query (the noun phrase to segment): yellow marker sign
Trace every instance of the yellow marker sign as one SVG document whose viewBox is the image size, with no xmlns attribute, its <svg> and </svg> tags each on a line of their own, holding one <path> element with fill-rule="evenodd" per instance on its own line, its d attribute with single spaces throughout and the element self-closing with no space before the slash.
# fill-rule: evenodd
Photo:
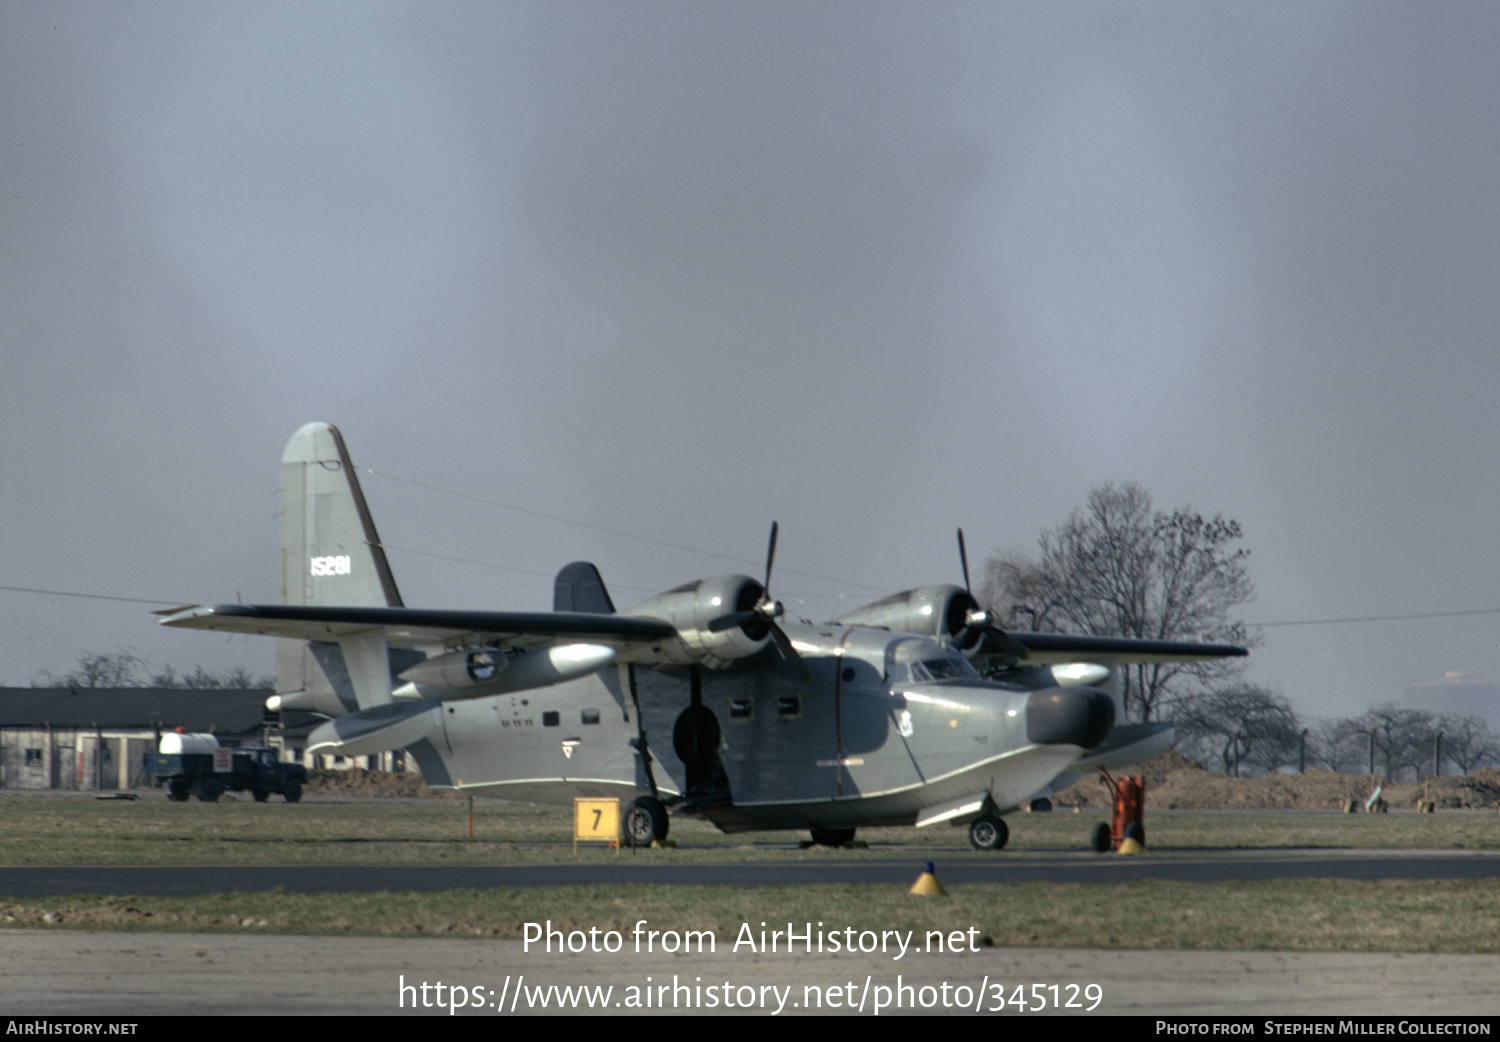
<svg viewBox="0 0 1500 1042">
<path fill-rule="evenodd" d="M 575 855 L 579 841 L 596 841 L 617 844 L 620 836 L 620 802 L 618 798 L 575 798 L 574 845 Z"/>
</svg>

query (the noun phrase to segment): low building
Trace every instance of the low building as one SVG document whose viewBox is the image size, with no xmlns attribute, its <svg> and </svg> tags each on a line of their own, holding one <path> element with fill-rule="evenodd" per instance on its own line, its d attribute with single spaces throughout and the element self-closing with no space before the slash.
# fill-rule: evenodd
<svg viewBox="0 0 1500 1042">
<path fill-rule="evenodd" d="M 399 770 L 406 766 L 400 752 L 355 759 L 306 755 L 306 736 L 322 718 L 303 713 L 273 714 L 264 709 L 269 689 L 118 688 L 25 688 L 0 688 L 0 789 L 117 790 L 150 787 L 144 766 L 145 754 L 155 750 L 161 734 L 182 727 L 188 732 L 213 733 L 224 746 L 268 746 L 279 749 L 282 760 L 303 762 L 305 766 L 337 769 L 357 766 Z"/>
</svg>

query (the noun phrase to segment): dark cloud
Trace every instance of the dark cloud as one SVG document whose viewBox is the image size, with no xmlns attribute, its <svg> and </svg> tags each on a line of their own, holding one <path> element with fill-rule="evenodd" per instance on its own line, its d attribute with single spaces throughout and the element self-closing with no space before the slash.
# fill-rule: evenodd
<svg viewBox="0 0 1500 1042">
<path fill-rule="evenodd" d="M 340 424 L 359 463 L 411 603 L 545 607 L 553 568 L 593 556 L 626 600 L 696 575 L 756 566 L 771 518 L 783 521 L 780 595 L 824 616 L 877 590 L 957 578 L 951 529 L 963 523 L 973 548 L 1026 546 L 1104 480 L 1138 479 L 1167 507 L 1188 503 L 1244 522 L 1264 620 L 1484 608 L 1495 598 L 1495 323 L 1496 15 L 1486 7 L 1292 5 L 1211 11 L 1169 6 L 641 4 L 442 7 L 13 5 L 0 10 L 0 298 L 6 318 L 0 516 L 8 584 L 208 601 L 273 597 L 277 458 L 289 432 L 311 418 Z M 1252 669 L 1311 713 L 1354 711 L 1449 669 L 1500 678 L 1492 624 L 1478 620 L 1269 631 Z M 137 607 L 0 594 L 8 680 L 65 668 L 80 650 L 128 646 L 160 661 L 269 664 L 266 648 L 158 633 Z M 743 565 L 432 493 L 385 474 L 736 557 Z M 508 566 L 513 572 L 418 555 L 414 550 Z"/>
</svg>

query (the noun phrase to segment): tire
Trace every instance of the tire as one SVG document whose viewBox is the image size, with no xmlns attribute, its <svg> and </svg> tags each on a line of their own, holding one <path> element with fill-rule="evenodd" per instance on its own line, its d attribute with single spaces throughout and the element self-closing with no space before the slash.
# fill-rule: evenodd
<svg viewBox="0 0 1500 1042">
<path fill-rule="evenodd" d="M 284 783 L 282 792 L 285 802 L 290 803 L 295 803 L 299 802 L 302 796 L 302 787 L 301 782 L 294 778 L 290 778 Z"/>
<path fill-rule="evenodd" d="M 268 790 L 256 788 L 252 790 L 252 795 L 255 801 L 259 803 L 266 802 L 270 794 Z"/>
<path fill-rule="evenodd" d="M 199 784 L 198 799 L 203 802 L 217 802 L 222 792 L 222 785 L 216 777 L 204 777 Z"/>
<path fill-rule="evenodd" d="M 1138 822 L 1132 822 L 1125 828 L 1125 836 L 1130 839 L 1134 840 L 1143 847 L 1146 845 L 1146 840 L 1144 826 Z"/>
<path fill-rule="evenodd" d="M 984 816 L 977 819 L 969 825 L 969 837 L 971 844 L 976 850 L 995 851 L 1003 849 L 1008 841 L 1008 827 L 1004 821 L 997 817 Z"/>
<path fill-rule="evenodd" d="M 167 787 L 168 799 L 174 802 L 186 802 L 191 795 L 186 779 L 179 777 L 175 777 L 169 780 Z"/>
<path fill-rule="evenodd" d="M 1091 845 L 1093 850 L 1098 853 L 1108 852 L 1112 846 L 1112 837 L 1110 825 L 1100 821 L 1093 828 L 1091 835 Z"/>
<path fill-rule="evenodd" d="M 856 829 L 826 829 L 814 828 L 810 830 L 813 844 L 819 846 L 837 848 L 852 842 L 856 833 Z"/>
<path fill-rule="evenodd" d="M 625 820 L 625 842 L 632 847 L 649 847 L 653 841 L 665 841 L 669 830 L 669 818 L 664 804 L 654 797 L 642 796 L 633 801 L 627 812 Z"/>
</svg>

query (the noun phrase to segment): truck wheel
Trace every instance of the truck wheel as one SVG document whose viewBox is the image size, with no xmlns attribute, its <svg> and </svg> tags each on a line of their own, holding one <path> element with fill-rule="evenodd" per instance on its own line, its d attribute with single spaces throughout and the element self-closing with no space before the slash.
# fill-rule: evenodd
<svg viewBox="0 0 1500 1042">
<path fill-rule="evenodd" d="M 252 790 L 252 795 L 255 801 L 259 803 L 266 802 L 270 794 L 268 790 L 261 789 L 257 788 L 257 789 Z"/>
<path fill-rule="evenodd" d="M 664 803 L 653 797 L 641 797 L 633 801 L 627 813 L 625 821 L 625 840 L 631 847 L 649 847 L 653 841 L 665 840 L 669 827 L 669 819 Z"/>
<path fill-rule="evenodd" d="M 222 786 L 218 779 L 213 777 L 206 777 L 200 782 L 198 796 L 199 800 L 205 802 L 217 802 L 222 791 Z"/>
<path fill-rule="evenodd" d="M 1094 826 L 1091 836 L 1092 849 L 1098 853 L 1105 853 L 1111 849 L 1112 841 L 1112 835 L 1110 825 L 1100 821 Z"/>
<path fill-rule="evenodd" d="M 285 802 L 290 803 L 295 803 L 299 802 L 302 796 L 302 784 L 296 779 L 289 779 L 284 783 L 283 790 L 283 794 Z"/>
<path fill-rule="evenodd" d="M 168 799 L 174 802 L 186 802 L 190 797 L 189 787 L 186 779 L 178 777 L 170 779 L 167 788 Z"/>
</svg>

